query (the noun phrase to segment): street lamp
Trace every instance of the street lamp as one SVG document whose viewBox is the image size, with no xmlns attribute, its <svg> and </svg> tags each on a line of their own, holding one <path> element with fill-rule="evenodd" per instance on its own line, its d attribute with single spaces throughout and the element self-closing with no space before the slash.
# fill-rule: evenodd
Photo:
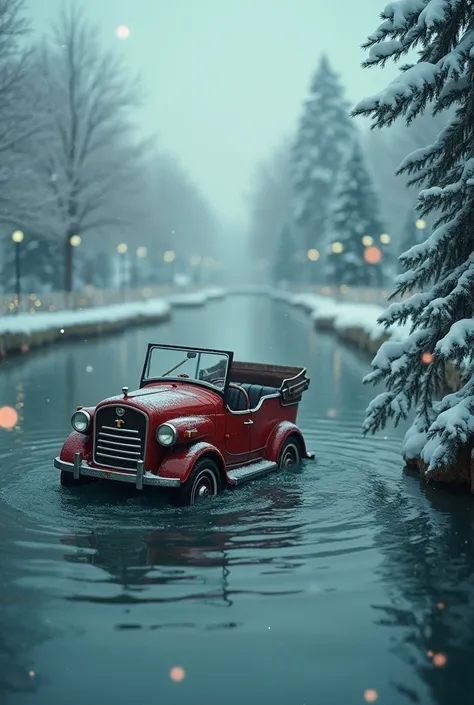
<svg viewBox="0 0 474 705">
<path fill-rule="evenodd" d="M 71 248 L 77 249 L 82 243 L 82 239 L 80 235 L 77 234 L 70 236 L 69 241 Z M 74 292 L 74 258 L 75 257 L 71 256 L 71 287 Z M 72 250 L 71 253 L 72 256 Z"/>
<path fill-rule="evenodd" d="M 12 240 L 14 244 L 15 252 L 15 260 L 16 282 L 16 293 L 17 307 L 16 311 L 19 312 L 20 308 L 21 284 L 21 244 L 24 239 L 24 234 L 21 230 L 17 230 L 12 233 Z"/>
<path fill-rule="evenodd" d="M 122 293 L 122 299 L 125 299 L 125 269 L 126 265 L 125 256 L 128 251 L 128 245 L 125 243 L 118 244 L 116 249 L 119 256 L 119 260 L 120 264 L 119 269 L 119 287 Z"/>
</svg>

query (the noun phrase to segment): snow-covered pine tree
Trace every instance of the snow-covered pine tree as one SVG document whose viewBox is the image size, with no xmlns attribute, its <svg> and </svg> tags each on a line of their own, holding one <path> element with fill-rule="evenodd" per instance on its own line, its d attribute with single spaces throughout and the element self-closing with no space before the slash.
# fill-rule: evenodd
<svg viewBox="0 0 474 705">
<path fill-rule="evenodd" d="M 443 388 L 446 361 L 468 370 L 473 357 L 474 319 L 474 56 L 473 8 L 471 0 L 399 0 L 388 5 L 382 14 L 383 22 L 363 46 L 371 50 L 364 66 L 383 65 L 390 59 L 397 61 L 408 52 L 419 50 L 416 63 L 402 66 L 400 75 L 384 90 L 357 105 L 353 114 L 373 116 L 373 127 L 386 127 L 402 115 L 408 123 L 429 104 L 435 114 L 452 106 L 456 108 L 447 126 L 433 143 L 408 155 L 399 167 L 399 173 L 410 174 L 410 184 L 425 186 L 418 196 L 419 215 L 435 214 L 432 232 L 424 242 L 411 248 L 402 256 L 405 272 L 398 277 L 393 295 L 415 292 L 404 301 L 391 304 L 380 320 L 386 327 L 410 321 L 412 331 L 402 342 L 385 342 L 373 360 L 374 371 L 366 377 L 366 382 L 385 383 L 386 391 L 375 398 L 369 407 L 364 428 L 367 433 L 384 427 L 390 418 L 397 424 L 414 407 L 415 418 L 405 442 L 405 457 L 414 457 L 419 453 L 427 464 L 426 477 L 437 471 L 441 473 L 455 464 L 461 447 L 471 443 L 474 431 L 474 374 L 463 374 L 461 390 L 436 400 Z"/>
<path fill-rule="evenodd" d="M 370 264 L 364 258 L 367 243 L 363 238 L 372 237 L 372 246 L 381 248 L 379 238 L 383 231 L 380 216 L 379 201 L 369 174 L 358 138 L 356 137 L 342 166 L 335 188 L 329 216 L 327 232 L 328 238 L 326 247 L 327 253 L 327 267 L 332 282 L 338 285 L 382 287 L 384 260 Z M 339 242 L 342 246 L 342 252 L 332 252 L 331 246 Z"/>
<path fill-rule="evenodd" d="M 292 181 L 294 197 L 294 216 L 304 235 L 303 247 L 307 249 L 318 248 L 322 245 L 329 201 L 335 178 L 348 145 L 353 136 L 354 129 L 338 78 L 331 68 L 328 59 L 323 56 L 311 84 L 309 96 L 305 102 L 292 152 Z"/>
<path fill-rule="evenodd" d="M 426 238 L 428 233 L 424 227 L 416 227 L 419 220 L 416 211 L 412 208 L 410 208 L 407 215 L 404 229 L 400 245 L 399 254 L 402 255 L 415 245 L 421 244 Z M 403 258 L 398 264 L 399 273 L 405 270 Z"/>
</svg>

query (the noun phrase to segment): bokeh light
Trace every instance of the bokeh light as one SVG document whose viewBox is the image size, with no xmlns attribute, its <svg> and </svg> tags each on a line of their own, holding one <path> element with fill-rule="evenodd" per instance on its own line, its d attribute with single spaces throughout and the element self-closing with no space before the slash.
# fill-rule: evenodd
<svg viewBox="0 0 474 705">
<path fill-rule="evenodd" d="M 184 680 L 185 676 L 185 672 L 183 668 L 179 666 L 176 666 L 170 669 L 170 677 L 173 681 L 178 682 L 180 682 Z"/>
<path fill-rule="evenodd" d="M 163 256 L 164 262 L 169 263 L 173 262 L 175 260 L 176 256 L 174 252 L 170 250 L 168 251 L 166 251 Z"/>
<path fill-rule="evenodd" d="M 441 653 L 435 653 L 433 656 L 432 661 L 435 666 L 440 668 L 445 666 L 447 662 L 447 658 L 445 654 Z"/>
<path fill-rule="evenodd" d="M 378 692 L 374 689 L 368 689 L 364 691 L 364 699 L 368 702 L 375 702 L 378 698 Z"/>
<path fill-rule="evenodd" d="M 377 264 L 382 258 L 382 253 L 379 248 L 373 246 L 367 248 L 364 253 L 364 258 L 367 263 L 372 264 Z"/>
<path fill-rule="evenodd" d="M 125 25 L 121 25 L 116 28 L 116 33 L 118 38 L 121 39 L 126 39 L 130 36 L 131 32 L 129 27 Z"/>
<path fill-rule="evenodd" d="M 382 233 L 380 236 L 380 241 L 381 243 L 386 245 L 390 244 L 391 240 L 391 236 L 387 233 Z"/>
<path fill-rule="evenodd" d="M 196 254 L 191 256 L 189 261 L 190 261 L 191 266 L 195 267 L 200 265 L 201 261 L 201 259 L 200 255 Z"/>
<path fill-rule="evenodd" d="M 127 253 L 128 249 L 128 245 L 125 243 L 121 243 L 119 244 L 118 244 L 116 249 L 119 254 L 123 254 Z"/>
<path fill-rule="evenodd" d="M 319 251 L 314 248 L 312 248 L 308 250 L 307 254 L 307 258 L 311 261 L 316 261 L 319 259 L 320 255 Z"/>
<path fill-rule="evenodd" d="M 148 251 L 146 247 L 142 246 L 141 246 L 137 248 L 136 253 L 137 257 L 142 259 L 147 257 Z"/>
<path fill-rule="evenodd" d="M 423 230 L 426 229 L 427 225 L 425 221 L 422 219 L 418 219 L 415 223 L 415 227 L 419 230 Z"/>
<path fill-rule="evenodd" d="M 362 237 L 362 244 L 366 247 L 372 246 L 374 241 L 372 237 L 368 235 L 366 235 Z"/>
<path fill-rule="evenodd" d="M 12 239 L 14 243 L 19 244 L 23 241 L 24 237 L 24 233 L 20 230 L 19 230 L 12 232 Z"/>
<path fill-rule="evenodd" d="M 433 355 L 432 353 L 427 351 L 428 352 L 424 352 L 421 356 L 421 359 L 422 363 L 427 365 L 432 363 L 433 361 Z"/>
<path fill-rule="evenodd" d="M 9 430 L 13 428 L 17 424 L 18 420 L 18 415 L 16 410 L 11 407 L 7 406 L 0 408 L 0 427 Z"/>
<path fill-rule="evenodd" d="M 344 247 L 342 243 L 340 242 L 336 242 L 332 243 L 331 249 L 333 253 L 338 254 L 342 253 L 344 251 Z"/>
</svg>

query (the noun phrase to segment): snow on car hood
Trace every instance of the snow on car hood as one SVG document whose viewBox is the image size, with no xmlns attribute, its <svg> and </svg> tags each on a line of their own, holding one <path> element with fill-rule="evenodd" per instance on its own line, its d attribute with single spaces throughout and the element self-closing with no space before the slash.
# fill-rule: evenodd
<svg viewBox="0 0 474 705">
<path fill-rule="evenodd" d="M 183 416 L 207 413 L 216 413 L 220 400 L 219 395 L 211 390 L 197 385 L 178 382 L 179 383 L 160 384 L 130 392 L 126 398 L 119 395 L 106 399 L 99 404 L 97 408 L 109 405 L 131 406 L 139 409 L 151 416 L 158 415 L 162 418 L 164 414 L 168 419 L 174 416 Z"/>
</svg>

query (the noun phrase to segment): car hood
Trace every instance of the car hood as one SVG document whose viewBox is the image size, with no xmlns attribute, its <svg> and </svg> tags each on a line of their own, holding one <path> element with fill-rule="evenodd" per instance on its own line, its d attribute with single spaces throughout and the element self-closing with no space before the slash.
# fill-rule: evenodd
<svg viewBox="0 0 474 705">
<path fill-rule="evenodd" d="M 219 395 L 211 390 L 196 385 L 183 383 L 169 383 L 141 389 L 129 393 L 125 399 L 122 394 L 104 400 L 96 408 L 100 408 L 107 405 L 130 406 L 142 410 L 150 416 L 159 415 L 161 419 L 165 417 L 170 418 L 177 416 L 193 415 L 207 413 L 215 413 L 220 400 Z"/>
</svg>

